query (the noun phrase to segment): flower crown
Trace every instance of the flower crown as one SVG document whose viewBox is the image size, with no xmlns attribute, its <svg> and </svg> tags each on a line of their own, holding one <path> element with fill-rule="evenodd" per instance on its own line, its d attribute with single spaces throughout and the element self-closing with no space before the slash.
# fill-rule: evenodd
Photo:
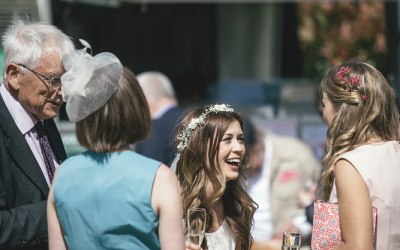
<svg viewBox="0 0 400 250">
<path fill-rule="evenodd" d="M 345 90 L 351 91 L 358 90 L 358 89 L 360 86 L 361 82 L 359 77 L 354 75 L 351 75 L 352 72 L 350 68 L 346 66 L 341 66 L 336 73 L 336 76 L 343 86 Z M 367 97 L 367 95 L 361 95 L 362 100 L 365 101 L 366 101 Z"/>
<path fill-rule="evenodd" d="M 196 118 L 192 118 L 190 122 L 185 127 L 177 137 L 179 143 L 177 147 L 179 153 L 183 151 L 187 145 L 188 140 L 189 140 L 194 130 L 198 127 L 204 125 L 205 120 L 207 116 L 211 113 L 226 112 L 234 112 L 234 109 L 229 106 L 230 105 L 224 104 L 216 104 L 208 107 L 200 116 Z"/>
</svg>

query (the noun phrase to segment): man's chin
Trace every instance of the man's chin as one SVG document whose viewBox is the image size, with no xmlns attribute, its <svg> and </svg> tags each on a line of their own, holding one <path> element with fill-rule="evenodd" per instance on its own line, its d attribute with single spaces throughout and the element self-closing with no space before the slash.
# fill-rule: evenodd
<svg viewBox="0 0 400 250">
<path fill-rule="evenodd" d="M 56 118 L 59 114 L 60 109 L 59 107 L 55 109 L 54 108 L 50 109 L 46 109 L 42 112 L 41 116 L 42 118 L 40 119 L 49 119 Z"/>
</svg>

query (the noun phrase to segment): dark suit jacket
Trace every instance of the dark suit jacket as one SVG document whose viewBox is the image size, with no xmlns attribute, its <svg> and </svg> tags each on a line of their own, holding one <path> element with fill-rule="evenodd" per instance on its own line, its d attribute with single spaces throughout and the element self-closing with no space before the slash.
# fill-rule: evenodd
<svg viewBox="0 0 400 250">
<path fill-rule="evenodd" d="M 49 190 L 47 183 L 39 166 L 23 135 L 17 127 L 6 106 L 0 95 L 0 249 L 5 250 L 17 248 L 41 250 L 48 249 L 47 245 L 47 231 L 46 202 Z M 43 122 L 53 151 L 59 163 L 67 158 L 60 135 L 52 118 Z"/>
<path fill-rule="evenodd" d="M 175 135 L 175 131 L 177 124 L 180 120 L 183 113 L 182 109 L 178 107 L 175 107 L 168 110 L 163 116 L 157 119 L 152 120 L 152 124 L 151 133 L 148 139 L 137 144 L 136 145 L 136 152 L 148 157 L 159 161 L 165 164 L 169 165 L 172 163 L 176 150 L 173 139 Z"/>
</svg>

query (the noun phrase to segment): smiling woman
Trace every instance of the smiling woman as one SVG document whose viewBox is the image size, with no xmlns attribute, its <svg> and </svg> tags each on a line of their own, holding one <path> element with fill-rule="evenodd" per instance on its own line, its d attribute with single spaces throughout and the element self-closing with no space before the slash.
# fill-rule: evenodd
<svg viewBox="0 0 400 250">
<path fill-rule="evenodd" d="M 238 121 L 232 122 L 223 136 L 220 146 L 218 156 L 218 164 L 221 168 L 222 174 L 226 181 L 236 180 L 239 176 L 240 163 L 244 156 L 245 152 L 245 148 L 243 139 L 243 134 L 242 129 Z"/>
<path fill-rule="evenodd" d="M 241 181 L 245 176 L 248 159 L 248 154 L 244 143 L 243 122 L 240 116 L 231 108 L 227 105 L 219 104 L 196 109 L 186 115 L 180 124 L 176 140 L 178 151 L 178 158 L 176 170 L 180 184 L 184 211 L 184 220 L 186 225 L 186 214 L 189 209 L 196 208 L 205 208 L 207 214 L 205 239 L 201 245 L 202 249 L 222 249 L 233 250 L 237 246 L 241 249 L 249 249 L 251 242 L 250 230 L 256 205 L 241 185 Z M 185 246 L 189 249 L 200 249 L 188 241 Z"/>
</svg>

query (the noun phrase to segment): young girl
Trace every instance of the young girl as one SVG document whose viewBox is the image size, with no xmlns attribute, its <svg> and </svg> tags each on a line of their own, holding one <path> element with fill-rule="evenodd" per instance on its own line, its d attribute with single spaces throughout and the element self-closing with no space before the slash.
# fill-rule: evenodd
<svg viewBox="0 0 400 250">
<path fill-rule="evenodd" d="M 381 73 L 372 66 L 366 63 L 354 61 L 349 61 L 330 69 L 321 82 L 323 115 L 325 120 L 329 124 L 327 153 L 323 161 L 325 167 L 322 178 L 323 198 L 332 202 L 338 202 L 342 243 L 336 249 L 373 249 L 372 220 L 372 206 L 377 207 L 378 216 L 377 229 L 376 249 L 400 249 L 400 228 L 395 221 L 400 221 L 400 183 L 397 179 L 400 175 L 399 115 L 395 101 L 395 93 Z"/>
<path fill-rule="evenodd" d="M 250 230 L 256 206 L 242 185 L 248 160 L 248 155 L 245 147 L 243 131 L 243 123 L 241 117 L 228 106 L 222 104 L 209 106 L 195 110 L 187 114 L 179 126 L 177 139 L 179 158 L 176 171 L 180 185 L 183 202 L 184 221 L 187 226 L 186 216 L 189 208 L 205 208 L 207 213 L 205 238 L 201 245 L 203 249 L 222 249 L 226 250 L 241 249 L 249 249 L 252 241 Z M 191 250 L 192 244 L 187 243 L 187 248 Z"/>
</svg>

